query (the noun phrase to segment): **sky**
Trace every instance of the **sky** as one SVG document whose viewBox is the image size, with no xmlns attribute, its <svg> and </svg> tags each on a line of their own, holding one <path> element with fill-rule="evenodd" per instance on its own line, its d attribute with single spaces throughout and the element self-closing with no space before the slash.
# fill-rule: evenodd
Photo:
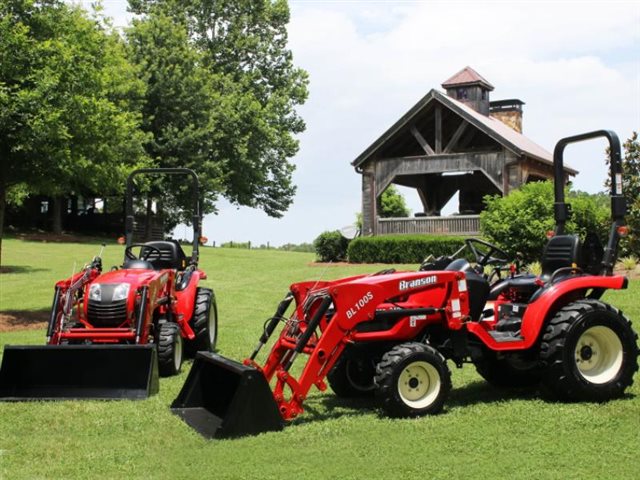
<svg viewBox="0 0 640 480">
<path fill-rule="evenodd" d="M 287 33 L 295 64 L 310 72 L 309 100 L 298 109 L 308 128 L 299 136 L 300 150 L 292 160 L 297 168 L 293 178 L 298 190 L 293 204 L 281 220 L 271 218 L 261 211 L 220 202 L 218 215 L 206 216 L 203 229 L 210 242 L 251 241 L 253 245 L 311 242 L 322 231 L 338 229 L 354 223 L 361 201 L 361 178 L 349 164 L 433 87 L 442 90 L 441 83 L 466 66 L 472 67 L 495 86 L 490 100 L 517 98 L 525 102 L 522 133 L 551 152 L 559 138 L 598 129 L 612 129 L 624 140 L 640 128 L 640 1 L 376 1 L 315 1 L 289 0 L 291 19 Z M 567 147 L 565 162 L 580 171 L 574 182 L 578 189 L 594 193 L 603 190 L 606 168 L 604 161 L 605 140 Z M 102 3 L 117 26 L 127 25 L 126 0 L 107 0 Z M 410 189 L 401 189 L 412 211 L 422 211 L 417 194 Z"/>
</svg>

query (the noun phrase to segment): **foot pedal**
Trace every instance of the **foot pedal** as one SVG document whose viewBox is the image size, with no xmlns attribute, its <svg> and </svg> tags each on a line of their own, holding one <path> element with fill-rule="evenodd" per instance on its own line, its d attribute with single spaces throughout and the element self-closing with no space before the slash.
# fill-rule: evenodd
<svg viewBox="0 0 640 480">
<path fill-rule="evenodd" d="M 507 342 L 515 342 L 524 340 L 524 338 L 519 335 L 519 330 L 518 332 L 504 331 L 499 331 L 493 330 L 488 332 L 495 341 L 500 343 Z"/>
</svg>

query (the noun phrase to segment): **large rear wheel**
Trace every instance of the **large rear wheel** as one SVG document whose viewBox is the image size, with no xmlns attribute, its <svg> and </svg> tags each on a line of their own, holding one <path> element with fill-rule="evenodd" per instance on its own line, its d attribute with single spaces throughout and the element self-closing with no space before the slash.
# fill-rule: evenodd
<svg viewBox="0 0 640 480">
<path fill-rule="evenodd" d="M 336 396 L 345 398 L 356 397 L 366 397 L 373 396 L 375 388 L 374 379 L 376 368 L 376 352 L 371 349 L 366 348 L 354 349 L 347 347 L 343 352 L 340 358 L 335 364 L 327 376 L 329 384 Z"/>
<path fill-rule="evenodd" d="M 195 338 L 187 343 L 187 352 L 189 356 L 194 356 L 197 351 L 203 351 L 214 352 L 216 345 L 218 324 L 217 307 L 213 290 L 201 287 L 196 290 L 194 313 L 189 323 L 195 334 Z"/>
<path fill-rule="evenodd" d="M 375 383 L 376 387 L 376 394 L 380 400 L 385 413 L 392 417 L 414 417 L 429 414 L 435 414 L 440 412 L 451 389 L 451 375 L 444 357 L 432 347 L 421 343 L 411 343 L 398 345 L 384 355 L 376 367 Z"/>
<path fill-rule="evenodd" d="M 605 401 L 622 396 L 626 388 L 633 384 L 633 375 L 638 369 L 637 356 L 638 358 L 637 335 L 631 327 L 631 323 L 621 312 L 609 305 L 596 300 L 580 300 L 566 306 L 559 311 L 547 326 L 541 347 L 541 358 L 545 365 L 543 376 L 543 384 L 559 398 L 574 401 Z"/>
</svg>

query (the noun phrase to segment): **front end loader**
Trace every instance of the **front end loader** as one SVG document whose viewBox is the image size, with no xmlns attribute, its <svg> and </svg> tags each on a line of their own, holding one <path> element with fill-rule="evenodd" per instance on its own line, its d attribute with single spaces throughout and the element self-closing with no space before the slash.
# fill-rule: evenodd
<svg viewBox="0 0 640 480">
<path fill-rule="evenodd" d="M 217 314 L 213 290 L 199 286 L 206 275 L 198 266 L 201 221 L 198 178 L 193 171 L 186 169 L 143 169 L 132 172 L 127 182 L 125 233 L 126 248 L 122 265 L 103 273 L 101 257 L 97 256 L 78 273 L 56 283 L 47 333 L 47 344 L 42 346 L 5 346 L 0 369 L 0 400 L 75 399 L 83 398 L 140 399 L 158 392 L 159 385 L 158 376 L 176 375 L 180 370 L 184 355 L 198 351 L 213 351 L 217 334 Z M 133 210 L 134 178 L 140 174 L 155 175 L 185 175 L 192 180 L 194 239 L 191 258 L 187 258 L 180 244 L 173 240 L 157 240 L 134 244 L 133 234 L 135 225 Z"/>
</svg>

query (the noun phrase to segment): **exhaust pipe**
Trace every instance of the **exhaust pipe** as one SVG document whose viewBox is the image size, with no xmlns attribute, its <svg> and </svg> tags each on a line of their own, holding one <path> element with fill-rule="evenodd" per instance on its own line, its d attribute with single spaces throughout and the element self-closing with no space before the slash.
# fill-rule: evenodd
<svg viewBox="0 0 640 480">
<path fill-rule="evenodd" d="M 157 393 L 159 389 L 157 352 L 154 345 L 95 345 L 86 345 L 5 346 L 0 369 L 0 401 L 56 400 L 73 399 L 143 399 Z"/>
<path fill-rule="evenodd" d="M 198 352 L 188 377 L 180 393 L 171 406 L 171 411 L 206 438 L 230 438 L 282 430 L 284 422 L 267 381 L 261 372 L 253 368 L 213 353 L 205 352 Z"/>
</svg>

